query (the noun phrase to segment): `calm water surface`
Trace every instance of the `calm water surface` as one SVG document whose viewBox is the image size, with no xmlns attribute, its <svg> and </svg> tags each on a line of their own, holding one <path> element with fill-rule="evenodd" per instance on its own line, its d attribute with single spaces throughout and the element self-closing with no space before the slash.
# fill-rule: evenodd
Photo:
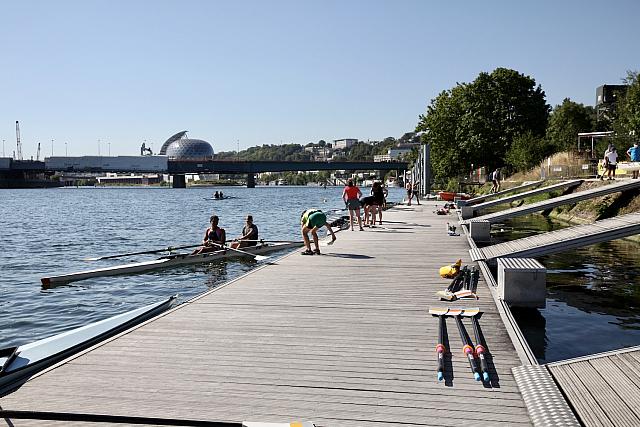
<svg viewBox="0 0 640 427">
<path fill-rule="evenodd" d="M 22 344 L 155 302 L 178 292 L 183 301 L 249 271 L 259 264 L 252 260 L 230 260 L 156 271 L 147 274 L 93 278 L 46 290 L 41 289 L 40 277 L 155 258 L 159 255 L 145 255 L 89 263 L 82 260 L 87 257 L 122 253 L 199 243 L 212 213 L 218 214 L 229 239 L 240 234 L 246 214 L 252 214 L 263 238 L 277 240 L 300 240 L 298 223 L 301 211 L 309 207 L 318 207 L 325 210 L 342 208 L 341 187 L 260 187 L 253 189 L 239 187 L 175 189 L 165 188 L 67 188 L 32 190 L 0 190 L 0 269 L 0 347 Z M 211 196 L 216 189 L 236 198 L 216 201 L 203 199 Z M 390 188 L 389 201 L 400 201 L 404 192 L 399 188 Z"/>
<path fill-rule="evenodd" d="M 547 293 L 546 308 L 538 310 L 513 310 L 515 317 L 533 351 L 540 362 L 549 362 L 632 346 L 640 345 L 640 247 L 639 243 L 617 240 L 538 258 L 547 269 Z M 506 221 L 504 226 L 493 227 L 496 231 L 492 243 L 511 240 L 569 226 L 563 223 L 545 218 L 541 215 L 533 215 Z M 501 227 L 505 232 L 499 233 Z"/>
</svg>

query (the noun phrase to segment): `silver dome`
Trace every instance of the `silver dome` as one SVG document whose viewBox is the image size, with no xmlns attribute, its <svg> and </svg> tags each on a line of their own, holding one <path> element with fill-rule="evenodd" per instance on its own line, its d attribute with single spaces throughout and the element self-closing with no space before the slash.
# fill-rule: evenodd
<svg viewBox="0 0 640 427">
<path fill-rule="evenodd" d="M 166 154 L 169 158 L 201 160 L 210 159 L 214 156 L 214 151 L 211 145 L 206 141 L 195 139 L 188 139 L 184 138 L 171 142 L 166 149 Z"/>
</svg>

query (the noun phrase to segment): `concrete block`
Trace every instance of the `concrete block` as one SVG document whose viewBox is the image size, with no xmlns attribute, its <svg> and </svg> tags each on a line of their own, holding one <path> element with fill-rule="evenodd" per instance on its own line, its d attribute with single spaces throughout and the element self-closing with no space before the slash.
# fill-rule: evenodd
<svg viewBox="0 0 640 427">
<path fill-rule="evenodd" d="M 498 268 L 498 285 L 497 289 L 499 297 L 511 306 L 541 308 L 546 307 L 546 269 L 541 263 L 534 259 L 528 258 L 500 258 L 497 260 Z"/>
<path fill-rule="evenodd" d="M 489 221 L 483 220 L 478 221 L 471 221 L 469 224 L 470 235 L 473 240 L 477 242 L 486 242 L 490 241 L 490 227 L 491 225 Z"/>
<path fill-rule="evenodd" d="M 473 206 L 468 206 L 464 205 L 460 207 L 461 211 L 462 218 L 465 219 L 470 219 L 472 218 L 474 213 L 474 209 Z"/>
</svg>

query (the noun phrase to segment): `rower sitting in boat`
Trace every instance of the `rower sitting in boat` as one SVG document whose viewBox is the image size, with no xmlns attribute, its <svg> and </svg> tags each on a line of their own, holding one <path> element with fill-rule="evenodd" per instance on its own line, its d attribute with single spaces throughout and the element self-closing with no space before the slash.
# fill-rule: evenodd
<svg viewBox="0 0 640 427">
<path fill-rule="evenodd" d="M 219 199 L 220 197 L 220 195 L 218 191 L 216 191 L 213 196 L 214 199 Z"/>
<path fill-rule="evenodd" d="M 252 215 L 247 215 L 246 219 L 246 223 L 242 231 L 242 236 L 235 239 L 236 241 L 230 245 L 233 248 L 240 248 L 250 246 L 256 246 L 258 242 L 258 227 L 253 223 L 253 219 Z"/>
<path fill-rule="evenodd" d="M 219 196 L 220 199 L 223 199 L 224 197 L 223 193 L 224 192 L 220 191 Z"/>
<path fill-rule="evenodd" d="M 219 250 L 223 248 L 225 244 L 226 240 L 226 234 L 224 229 L 218 227 L 219 219 L 218 215 L 214 215 L 210 217 L 210 222 L 211 226 L 206 230 L 205 235 L 203 239 L 203 246 L 195 250 L 192 254 L 197 254 Z"/>
</svg>

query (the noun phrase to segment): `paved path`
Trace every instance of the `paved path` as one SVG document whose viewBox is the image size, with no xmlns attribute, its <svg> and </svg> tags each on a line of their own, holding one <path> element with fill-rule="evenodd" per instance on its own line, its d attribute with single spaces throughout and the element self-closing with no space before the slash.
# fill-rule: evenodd
<svg viewBox="0 0 640 427">
<path fill-rule="evenodd" d="M 362 232 L 341 231 L 335 245 L 322 247 L 323 256 L 301 256 L 297 252 L 240 278 L 130 332 L 97 347 L 27 382 L 22 388 L 0 400 L 3 409 L 229 421 L 255 420 L 281 422 L 310 420 L 321 426 L 360 426 L 365 427 L 411 425 L 458 426 L 464 424 L 493 426 L 531 425 L 510 368 L 520 364 L 485 283 L 479 282 L 479 300 L 459 303 L 438 302 L 435 292 L 445 288 L 448 282 L 438 276 L 438 268 L 461 257 L 466 264 L 470 262 L 466 237 L 447 237 L 445 222 L 456 222 L 454 216 L 436 216 L 432 205 L 398 207 L 386 212 L 384 226 Z M 453 320 L 447 322 L 452 355 L 447 364 L 446 384 L 436 381 L 437 320 L 428 314 L 429 306 L 479 306 L 485 313 L 480 322 L 491 354 L 492 386 L 473 381 Z M 14 419 L 13 425 L 53 425 Z"/>
</svg>

